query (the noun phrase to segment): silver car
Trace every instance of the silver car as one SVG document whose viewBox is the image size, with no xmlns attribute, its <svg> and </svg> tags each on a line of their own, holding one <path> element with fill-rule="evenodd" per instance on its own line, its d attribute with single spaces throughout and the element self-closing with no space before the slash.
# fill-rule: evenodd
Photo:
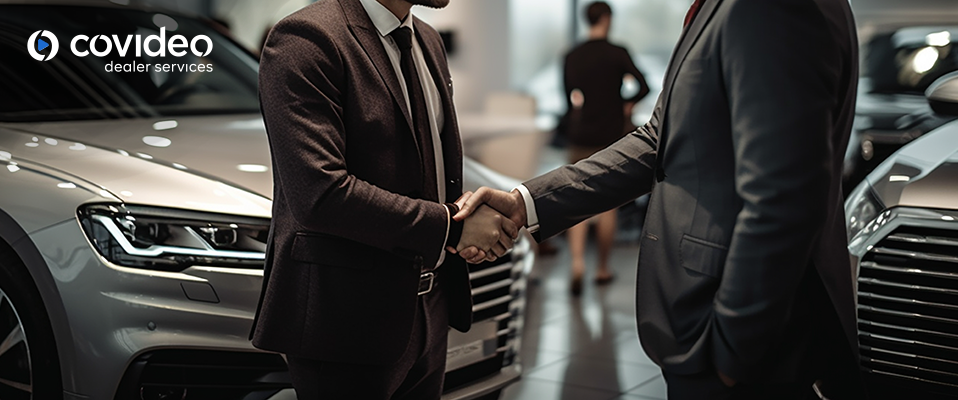
<svg viewBox="0 0 958 400">
<path fill-rule="evenodd" d="M 920 398 L 924 399 L 953 398 L 958 391 L 958 121 L 947 124 L 908 144 L 881 164 L 851 194 L 845 204 L 851 253 L 857 278 L 860 346 L 867 385 L 874 399 Z M 958 72 L 942 78 L 929 88 L 928 97 L 934 110 L 940 114 L 958 116 Z"/>
<path fill-rule="evenodd" d="M 37 5 L 0 4 L 0 215 L 0 399 L 277 399 L 294 397 L 283 357 L 254 349 L 247 338 L 261 286 L 272 195 L 269 151 L 257 99 L 257 60 L 206 21 L 165 12 L 119 6 Z M 534 260 L 528 238 L 521 239 L 511 254 L 500 261 L 471 267 L 475 325 L 469 333 L 450 332 L 445 399 L 494 398 L 521 373 L 517 358 L 526 273 Z M 149 55 L 121 57 L 114 51 L 101 57 L 71 55 L 72 37 L 105 35 L 155 36 L 162 29 L 187 36 L 207 35 L 214 51 L 178 57 Z M 467 190 L 485 186 L 509 189 L 516 183 L 467 159 L 464 174 Z M 208 65 L 212 72 L 153 69 L 148 72 L 116 72 L 116 65 L 192 64 Z M 50 36 L 59 36 L 59 54 L 52 56 L 56 42 Z M 80 40 L 78 51 L 88 50 Z"/>
</svg>

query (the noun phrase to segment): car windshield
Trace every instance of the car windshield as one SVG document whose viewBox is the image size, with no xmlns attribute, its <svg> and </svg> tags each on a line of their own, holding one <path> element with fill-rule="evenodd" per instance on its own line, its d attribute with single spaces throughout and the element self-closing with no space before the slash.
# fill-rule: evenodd
<svg viewBox="0 0 958 400">
<path fill-rule="evenodd" d="M 137 118 L 258 112 L 257 83 L 258 63 L 252 56 L 204 21 L 167 13 L 126 9 L 73 6 L 23 6 L 1 5 L 0 10 L 0 93 L 0 121 L 8 122 Z M 162 41 L 165 46 L 165 54 L 157 54 Z M 74 54 L 74 48 L 82 54 L 89 52 L 84 58 Z M 204 34 L 210 40 L 192 40 Z M 175 35 L 182 35 L 182 40 L 172 40 Z M 55 49 L 55 56 L 43 61 Z M 27 46 L 34 46 L 33 56 Z M 160 41 L 161 27 L 165 38 Z M 147 40 L 153 34 L 157 40 Z M 140 44 L 146 47 L 138 52 Z"/>
<path fill-rule="evenodd" d="M 871 93 L 896 93 L 923 94 L 929 85 L 945 74 L 958 70 L 958 27 L 953 26 L 947 27 L 920 26 L 903 28 L 878 34 L 864 44 L 862 54 L 862 75 L 870 80 Z"/>
</svg>

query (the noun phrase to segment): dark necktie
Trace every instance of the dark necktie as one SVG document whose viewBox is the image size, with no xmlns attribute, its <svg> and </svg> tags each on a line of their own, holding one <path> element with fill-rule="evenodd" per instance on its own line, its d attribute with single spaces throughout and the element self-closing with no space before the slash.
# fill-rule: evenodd
<svg viewBox="0 0 958 400">
<path fill-rule="evenodd" d="M 414 132 L 420 145 L 420 151 L 423 159 L 424 185 L 424 197 L 430 200 L 439 201 L 445 201 L 445 199 L 438 199 L 438 193 L 436 171 L 436 159 L 426 104 L 421 82 L 412 51 L 412 30 L 406 27 L 399 27 L 389 34 L 400 48 L 401 60 L 401 69 L 406 86 L 410 111 L 413 121 Z"/>
<path fill-rule="evenodd" d="M 704 0 L 695 0 L 688 12 L 685 18 L 684 26 L 688 26 L 697 14 Z"/>
</svg>

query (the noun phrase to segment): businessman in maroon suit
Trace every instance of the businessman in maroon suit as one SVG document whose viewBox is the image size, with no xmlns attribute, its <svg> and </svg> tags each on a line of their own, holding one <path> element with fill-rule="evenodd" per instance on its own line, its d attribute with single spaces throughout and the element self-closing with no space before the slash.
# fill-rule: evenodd
<svg viewBox="0 0 958 400">
<path fill-rule="evenodd" d="M 271 148 L 274 171 L 273 220 L 261 301 L 251 335 L 254 346 L 286 354 L 297 396 L 304 399 L 439 399 L 444 375 L 448 326 L 464 332 L 471 326 L 472 308 L 468 275 L 464 260 L 446 251 L 476 246 L 489 260 L 506 253 L 517 233 L 515 224 L 486 207 L 477 218 L 456 222 L 451 217 L 459 209 L 454 203 L 462 193 L 462 155 L 448 67 L 441 39 L 435 30 L 409 13 L 414 4 L 442 8 L 449 0 L 321 0 L 281 20 L 270 34 L 261 59 L 260 96 Z"/>
</svg>

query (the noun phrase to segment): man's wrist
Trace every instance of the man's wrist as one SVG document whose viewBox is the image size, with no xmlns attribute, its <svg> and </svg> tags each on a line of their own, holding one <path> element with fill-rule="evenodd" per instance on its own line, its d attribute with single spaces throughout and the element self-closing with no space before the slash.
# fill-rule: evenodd
<svg viewBox="0 0 958 400">
<path fill-rule="evenodd" d="M 456 215 L 459 211 L 459 206 L 453 203 L 444 203 L 443 205 L 447 210 L 450 216 L 448 234 L 446 244 L 449 247 L 457 248 L 461 238 L 464 226 L 464 221 L 457 221 L 450 217 Z"/>
<path fill-rule="evenodd" d="M 509 194 L 512 195 L 516 204 L 516 208 L 519 219 L 517 222 L 518 225 L 523 226 L 528 226 L 528 217 L 524 197 L 518 189 L 515 189 Z"/>
<path fill-rule="evenodd" d="M 515 188 L 511 194 L 515 195 L 518 194 L 522 201 L 517 201 L 517 207 L 522 208 L 518 212 L 522 215 L 523 219 L 517 222 L 518 225 L 527 227 L 530 232 L 536 232 L 539 227 L 539 220 L 536 212 L 534 200 L 526 185 L 520 185 Z"/>
</svg>

